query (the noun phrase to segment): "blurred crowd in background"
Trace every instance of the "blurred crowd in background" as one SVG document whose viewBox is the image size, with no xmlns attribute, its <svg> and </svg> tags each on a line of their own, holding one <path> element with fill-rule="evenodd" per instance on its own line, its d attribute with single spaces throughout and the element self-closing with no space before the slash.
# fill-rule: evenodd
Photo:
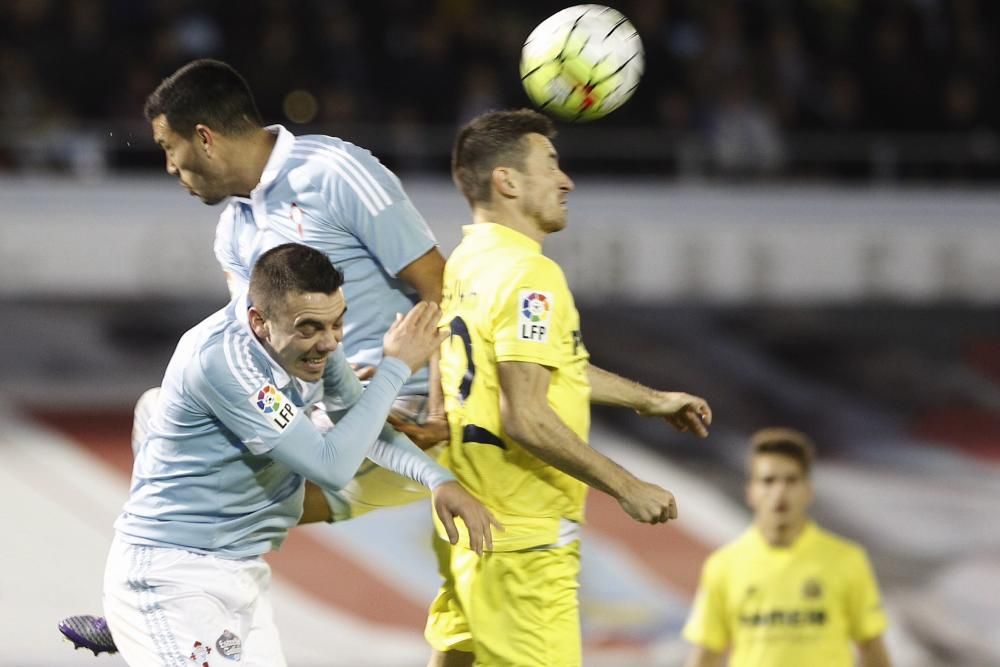
<svg viewBox="0 0 1000 667">
<path fill-rule="evenodd" d="M 454 126 L 486 109 L 527 105 L 517 73 L 520 47 L 533 26 L 568 2 L 499 3 L 470 0 L 376 0 L 369 2 L 326 0 L 7 0 L 0 7 L 0 169 L 68 168 L 78 172 L 158 164 L 141 120 L 142 101 L 161 79 L 192 58 L 214 57 L 229 61 L 247 77 L 266 120 L 349 137 L 345 129 L 396 143 L 381 148 L 400 168 L 443 168 Z M 648 69 L 634 99 L 608 118 L 587 127 L 594 156 L 604 164 L 616 145 L 633 170 L 743 174 L 951 177 L 974 179 L 1000 177 L 1000 46 L 990 37 L 1000 33 L 1000 4 L 986 0 L 633 0 L 613 3 L 632 19 L 644 41 Z"/>
</svg>

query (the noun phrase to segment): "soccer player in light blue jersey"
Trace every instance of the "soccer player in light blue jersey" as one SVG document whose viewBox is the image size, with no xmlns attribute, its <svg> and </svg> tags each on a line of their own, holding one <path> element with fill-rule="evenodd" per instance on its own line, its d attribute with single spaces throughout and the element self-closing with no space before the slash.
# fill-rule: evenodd
<svg viewBox="0 0 1000 667">
<path fill-rule="evenodd" d="M 124 658 L 132 665 L 207 663 L 213 651 L 249 667 L 280 667 L 285 664 L 268 597 L 270 570 L 261 555 L 278 547 L 303 513 L 304 477 L 334 491 L 349 482 L 366 456 L 432 490 L 435 510 L 457 540 L 453 517 L 458 516 L 471 528 L 470 544 L 480 552 L 491 545 L 489 513 L 443 468 L 385 422 L 394 399 L 413 371 L 419 370 L 444 338 L 436 326 L 441 314 L 437 304 L 421 302 L 391 324 L 383 338 L 382 358 L 371 382 L 363 389 L 340 348 L 346 307 L 341 276 L 323 253 L 299 244 L 284 244 L 262 254 L 251 275 L 248 295 L 237 299 L 183 335 L 169 364 L 134 467 L 129 498 L 119 519 L 105 574 L 104 607 L 113 637 Z M 323 435 L 307 416 L 310 408 L 322 399 L 335 414 L 335 426 Z"/>
<path fill-rule="evenodd" d="M 350 308 L 345 315 L 343 348 L 346 358 L 367 377 L 382 357 L 382 338 L 399 312 L 407 312 L 417 300 L 440 302 L 444 261 L 432 234 L 404 191 L 398 179 L 368 151 L 340 139 L 318 135 L 296 137 L 279 125 L 265 127 L 246 82 L 231 66 L 215 60 L 195 60 L 165 79 L 147 99 L 145 113 L 151 124 L 155 141 L 164 150 L 167 170 L 193 195 L 212 205 L 230 199 L 221 213 L 214 248 L 234 296 L 244 290 L 256 260 L 271 247 L 288 242 L 301 243 L 321 251 L 344 275 L 343 291 Z M 341 490 L 322 489 L 307 482 L 301 523 L 345 520 L 380 508 L 402 505 L 428 497 L 426 488 L 367 461 L 356 478 Z M 449 437 L 438 383 L 425 367 L 414 373 L 402 388 L 390 415 L 390 423 L 416 422 L 422 425 L 408 435 L 424 448 Z M 59 629 L 76 644 L 100 652 L 113 650 L 102 619 L 89 616 L 65 618 Z M 156 408 L 157 390 L 145 393 L 136 408 L 136 445 L 142 442 L 143 415 Z M 321 422 L 326 413 L 318 409 L 313 413 Z"/>
<path fill-rule="evenodd" d="M 351 307 L 345 319 L 344 350 L 351 364 L 372 368 L 381 358 L 381 338 L 398 312 L 406 312 L 417 299 L 439 303 L 444 262 L 432 233 L 405 193 L 397 177 L 384 167 L 370 152 L 340 139 L 321 135 L 295 136 L 280 125 L 264 127 L 246 82 L 232 67 L 215 60 L 197 60 L 186 65 L 162 82 L 147 100 L 145 113 L 151 124 L 155 141 L 165 150 L 167 170 L 193 195 L 212 205 L 228 198 L 216 231 L 215 251 L 234 295 L 244 288 L 257 257 L 273 245 L 296 241 L 320 250 L 345 274 L 344 294 Z M 320 507 L 316 518 L 343 520 L 382 507 L 406 504 L 425 496 L 425 491 L 393 475 L 367 474 L 339 494 L 327 494 L 326 504 L 308 495 L 306 520 L 313 520 L 312 506 Z M 405 385 L 394 411 L 396 418 L 428 423 L 420 444 L 430 444 L 448 437 L 437 381 L 429 382 L 426 366 Z"/>
</svg>

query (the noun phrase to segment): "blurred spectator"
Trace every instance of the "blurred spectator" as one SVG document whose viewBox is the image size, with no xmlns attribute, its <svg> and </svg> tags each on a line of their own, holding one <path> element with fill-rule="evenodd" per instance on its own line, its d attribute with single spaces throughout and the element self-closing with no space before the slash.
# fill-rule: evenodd
<svg viewBox="0 0 1000 667">
<path fill-rule="evenodd" d="M 517 74 L 520 45 L 535 24 L 566 5 L 552 0 L 518 4 L 438 0 L 376 0 L 366 3 L 326 0 L 211 0 L 65 0 L 11 0 L 0 4 L 0 168 L 26 164 L 59 166 L 59 155 L 18 155 L 17 137 L 25 128 L 59 125 L 58 134 L 75 143 L 75 127 L 105 129 L 139 121 L 142 97 L 158 79 L 192 57 L 213 56 L 232 62 L 247 74 L 266 119 L 288 123 L 286 98 L 293 91 L 303 91 L 317 103 L 313 123 L 401 124 L 384 135 L 409 138 L 401 145 L 424 144 L 414 136 L 414 124 L 450 128 L 486 108 L 526 105 Z M 646 48 L 646 75 L 633 100 L 601 122 L 600 128 L 664 128 L 689 142 L 701 135 L 721 172 L 769 172 L 793 165 L 795 133 L 905 132 L 997 133 L 999 126 L 1000 59 L 991 36 L 1000 30 L 1000 4 L 986 0 L 819 0 L 752 2 L 745 0 L 629 0 L 619 4 L 636 25 Z"/>
</svg>

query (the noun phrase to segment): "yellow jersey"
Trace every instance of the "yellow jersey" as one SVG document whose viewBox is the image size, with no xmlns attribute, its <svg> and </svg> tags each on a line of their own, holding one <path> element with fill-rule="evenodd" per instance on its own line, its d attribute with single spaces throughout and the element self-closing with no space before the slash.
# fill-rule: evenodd
<svg viewBox="0 0 1000 667">
<path fill-rule="evenodd" d="M 713 553 L 704 564 L 694 607 L 682 634 L 690 642 L 717 652 L 731 651 L 730 667 L 851 667 L 854 663 L 851 642 L 862 642 L 882 635 L 887 624 L 874 574 L 863 548 L 822 529 L 810 521 L 790 548 L 774 547 L 767 543 L 757 528 L 751 527 L 740 538 Z"/>
<path fill-rule="evenodd" d="M 443 321 L 452 334 L 442 345 L 440 365 L 442 387 L 451 431 L 447 461 L 456 478 L 505 525 L 505 531 L 494 533 L 494 551 L 512 551 L 557 543 L 562 520 L 582 522 L 587 486 L 530 454 L 504 431 L 501 420 L 498 363 L 510 361 L 538 363 L 552 370 L 547 400 L 564 423 L 586 442 L 590 423 L 590 388 L 587 376 L 589 357 L 581 339 L 579 315 L 560 266 L 542 254 L 540 244 L 519 232 L 493 223 L 479 223 L 463 227 L 463 240 L 448 259 L 444 270 Z"/>
</svg>

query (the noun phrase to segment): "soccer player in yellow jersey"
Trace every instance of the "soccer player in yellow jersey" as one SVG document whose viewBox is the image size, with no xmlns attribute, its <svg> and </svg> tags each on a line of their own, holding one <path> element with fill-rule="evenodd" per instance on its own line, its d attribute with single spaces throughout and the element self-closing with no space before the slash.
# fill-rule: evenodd
<svg viewBox="0 0 1000 667">
<path fill-rule="evenodd" d="M 752 438 L 746 499 L 754 514 L 753 524 L 741 537 L 713 553 L 705 563 L 694 607 L 682 635 L 694 645 L 686 667 L 712 667 L 722 665 L 726 651 L 730 653 L 729 667 L 849 667 L 855 664 L 851 643 L 857 645 L 861 667 L 889 667 L 890 663 L 882 638 L 887 625 L 876 581 L 863 548 L 816 526 L 807 514 L 814 495 L 809 476 L 814 447 L 807 436 L 791 429 L 773 428 L 757 432 Z"/>
<path fill-rule="evenodd" d="M 443 321 L 453 334 L 442 346 L 440 368 L 450 430 L 447 460 L 456 477 L 485 504 L 506 529 L 494 534 L 493 548 L 481 557 L 469 549 L 451 549 L 451 569 L 431 609 L 425 634 L 435 651 L 431 665 L 478 664 L 558 667 L 581 664 L 578 603 L 579 537 L 587 488 L 591 486 L 613 496 L 632 519 L 654 525 L 678 516 L 672 493 L 639 479 L 587 445 L 591 402 L 627 407 L 645 415 L 662 417 L 677 428 L 705 438 L 712 415 L 705 400 L 685 393 L 656 391 L 591 365 L 581 334 L 579 315 L 561 269 L 541 252 L 544 238 L 566 227 L 567 197 L 574 184 L 558 165 L 552 122 L 535 111 L 488 112 L 461 129 L 453 153 L 453 177 L 472 207 L 474 224 L 464 227 L 464 239 L 445 264 Z"/>
</svg>

